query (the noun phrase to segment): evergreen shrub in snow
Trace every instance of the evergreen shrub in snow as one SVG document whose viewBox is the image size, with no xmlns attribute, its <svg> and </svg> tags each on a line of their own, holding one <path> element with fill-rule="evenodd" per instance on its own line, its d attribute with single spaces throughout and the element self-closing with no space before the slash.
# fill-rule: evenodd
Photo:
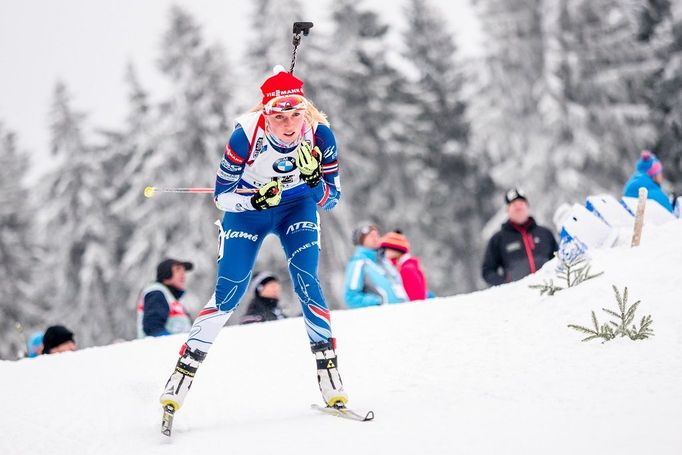
<svg viewBox="0 0 682 455">
<path fill-rule="evenodd" d="M 588 335 L 588 336 L 581 341 L 587 341 L 598 338 L 603 338 L 602 344 L 618 336 L 623 337 L 628 337 L 632 340 L 642 340 L 654 335 L 653 329 L 651 327 L 653 322 L 650 314 L 641 318 L 639 329 L 633 322 L 635 318 L 635 313 L 640 302 L 638 301 L 628 307 L 628 294 L 627 287 L 624 288 L 622 298 L 615 285 L 612 285 L 618 305 L 618 312 L 603 307 L 602 310 L 615 318 L 615 321 L 610 321 L 600 326 L 597 319 L 594 311 L 592 311 L 592 316 L 593 328 L 570 324 L 567 326 Z"/>
<path fill-rule="evenodd" d="M 556 285 L 553 279 L 543 280 L 543 284 L 536 284 L 528 286 L 532 289 L 539 289 L 541 295 L 546 294 L 550 296 L 561 290 L 576 286 L 583 282 L 599 276 L 604 272 L 592 274 L 589 258 L 585 255 L 571 256 L 565 256 L 557 255 L 559 258 L 559 264 L 556 270 L 558 282 Z"/>
</svg>

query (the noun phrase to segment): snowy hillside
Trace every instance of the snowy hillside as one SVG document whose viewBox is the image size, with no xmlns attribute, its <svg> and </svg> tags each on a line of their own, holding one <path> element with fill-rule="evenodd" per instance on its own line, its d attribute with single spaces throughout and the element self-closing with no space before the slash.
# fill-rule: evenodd
<svg viewBox="0 0 682 455">
<path fill-rule="evenodd" d="M 541 281 L 548 268 L 523 281 L 482 292 L 412 304 L 333 313 L 333 325 L 339 344 L 340 369 L 354 407 L 375 410 L 376 420 L 366 423 L 347 421 L 311 412 L 308 404 L 320 401 L 314 376 L 314 364 L 301 319 L 224 329 L 200 371 L 185 406 L 176 416 L 174 436 L 169 443 L 159 435 L 160 407 L 156 400 L 176 359 L 176 353 L 184 338 L 179 336 L 139 341 L 14 362 L 0 362 L 2 399 L 0 449 L 1 454 L 171 454 L 206 453 L 265 454 L 279 453 L 368 454 L 372 453 L 559 454 L 682 454 L 682 388 L 682 285 L 679 278 L 682 261 L 682 221 L 645 232 L 641 247 L 595 252 L 592 269 L 605 275 L 551 297 L 542 297 L 527 285 Z M 580 342 L 582 336 L 566 324 L 590 325 L 590 312 L 594 309 L 601 323 L 606 320 L 602 307 L 617 308 L 610 285 L 628 286 L 632 302 L 641 299 L 637 320 L 651 313 L 655 337 L 640 342 L 622 338 L 607 342 Z"/>
</svg>

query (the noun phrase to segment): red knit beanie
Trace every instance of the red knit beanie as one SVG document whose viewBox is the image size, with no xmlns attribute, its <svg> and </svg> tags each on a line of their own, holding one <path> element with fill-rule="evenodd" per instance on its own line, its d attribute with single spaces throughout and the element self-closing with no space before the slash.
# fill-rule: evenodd
<svg viewBox="0 0 682 455">
<path fill-rule="evenodd" d="M 410 245 L 406 237 L 402 234 L 398 232 L 389 232 L 381 238 L 380 248 L 388 248 L 404 253 L 409 253 Z"/>
<path fill-rule="evenodd" d="M 262 104 L 265 105 L 274 98 L 286 95 L 299 95 L 304 96 L 303 88 L 304 82 L 287 72 L 280 64 L 274 68 L 275 74 L 264 81 L 261 87 L 261 90 L 263 95 Z"/>
</svg>

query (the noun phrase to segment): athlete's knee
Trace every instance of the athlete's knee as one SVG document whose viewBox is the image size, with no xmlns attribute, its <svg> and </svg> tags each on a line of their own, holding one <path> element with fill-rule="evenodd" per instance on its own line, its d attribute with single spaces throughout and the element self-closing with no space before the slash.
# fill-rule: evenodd
<svg viewBox="0 0 682 455">
<path fill-rule="evenodd" d="M 216 298 L 216 308 L 221 311 L 226 312 L 233 311 L 238 305 L 248 286 L 250 274 L 246 274 L 248 275 L 242 279 L 237 280 L 222 276 L 218 277 L 215 294 Z"/>
<path fill-rule="evenodd" d="M 291 263 L 289 268 L 294 290 L 300 300 L 304 302 L 309 300 L 320 301 L 322 298 L 322 291 L 316 271 L 317 270 L 307 270 Z"/>
</svg>

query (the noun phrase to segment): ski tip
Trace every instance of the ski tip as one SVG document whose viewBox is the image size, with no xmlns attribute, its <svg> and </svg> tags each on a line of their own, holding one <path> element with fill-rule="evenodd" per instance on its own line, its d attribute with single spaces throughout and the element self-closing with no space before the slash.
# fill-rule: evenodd
<svg viewBox="0 0 682 455">
<path fill-rule="evenodd" d="M 357 421 L 372 421 L 375 416 L 373 411 L 368 411 L 363 414 L 348 408 L 345 406 L 323 406 L 316 404 L 311 404 L 311 408 L 322 412 L 326 414 Z"/>
</svg>

